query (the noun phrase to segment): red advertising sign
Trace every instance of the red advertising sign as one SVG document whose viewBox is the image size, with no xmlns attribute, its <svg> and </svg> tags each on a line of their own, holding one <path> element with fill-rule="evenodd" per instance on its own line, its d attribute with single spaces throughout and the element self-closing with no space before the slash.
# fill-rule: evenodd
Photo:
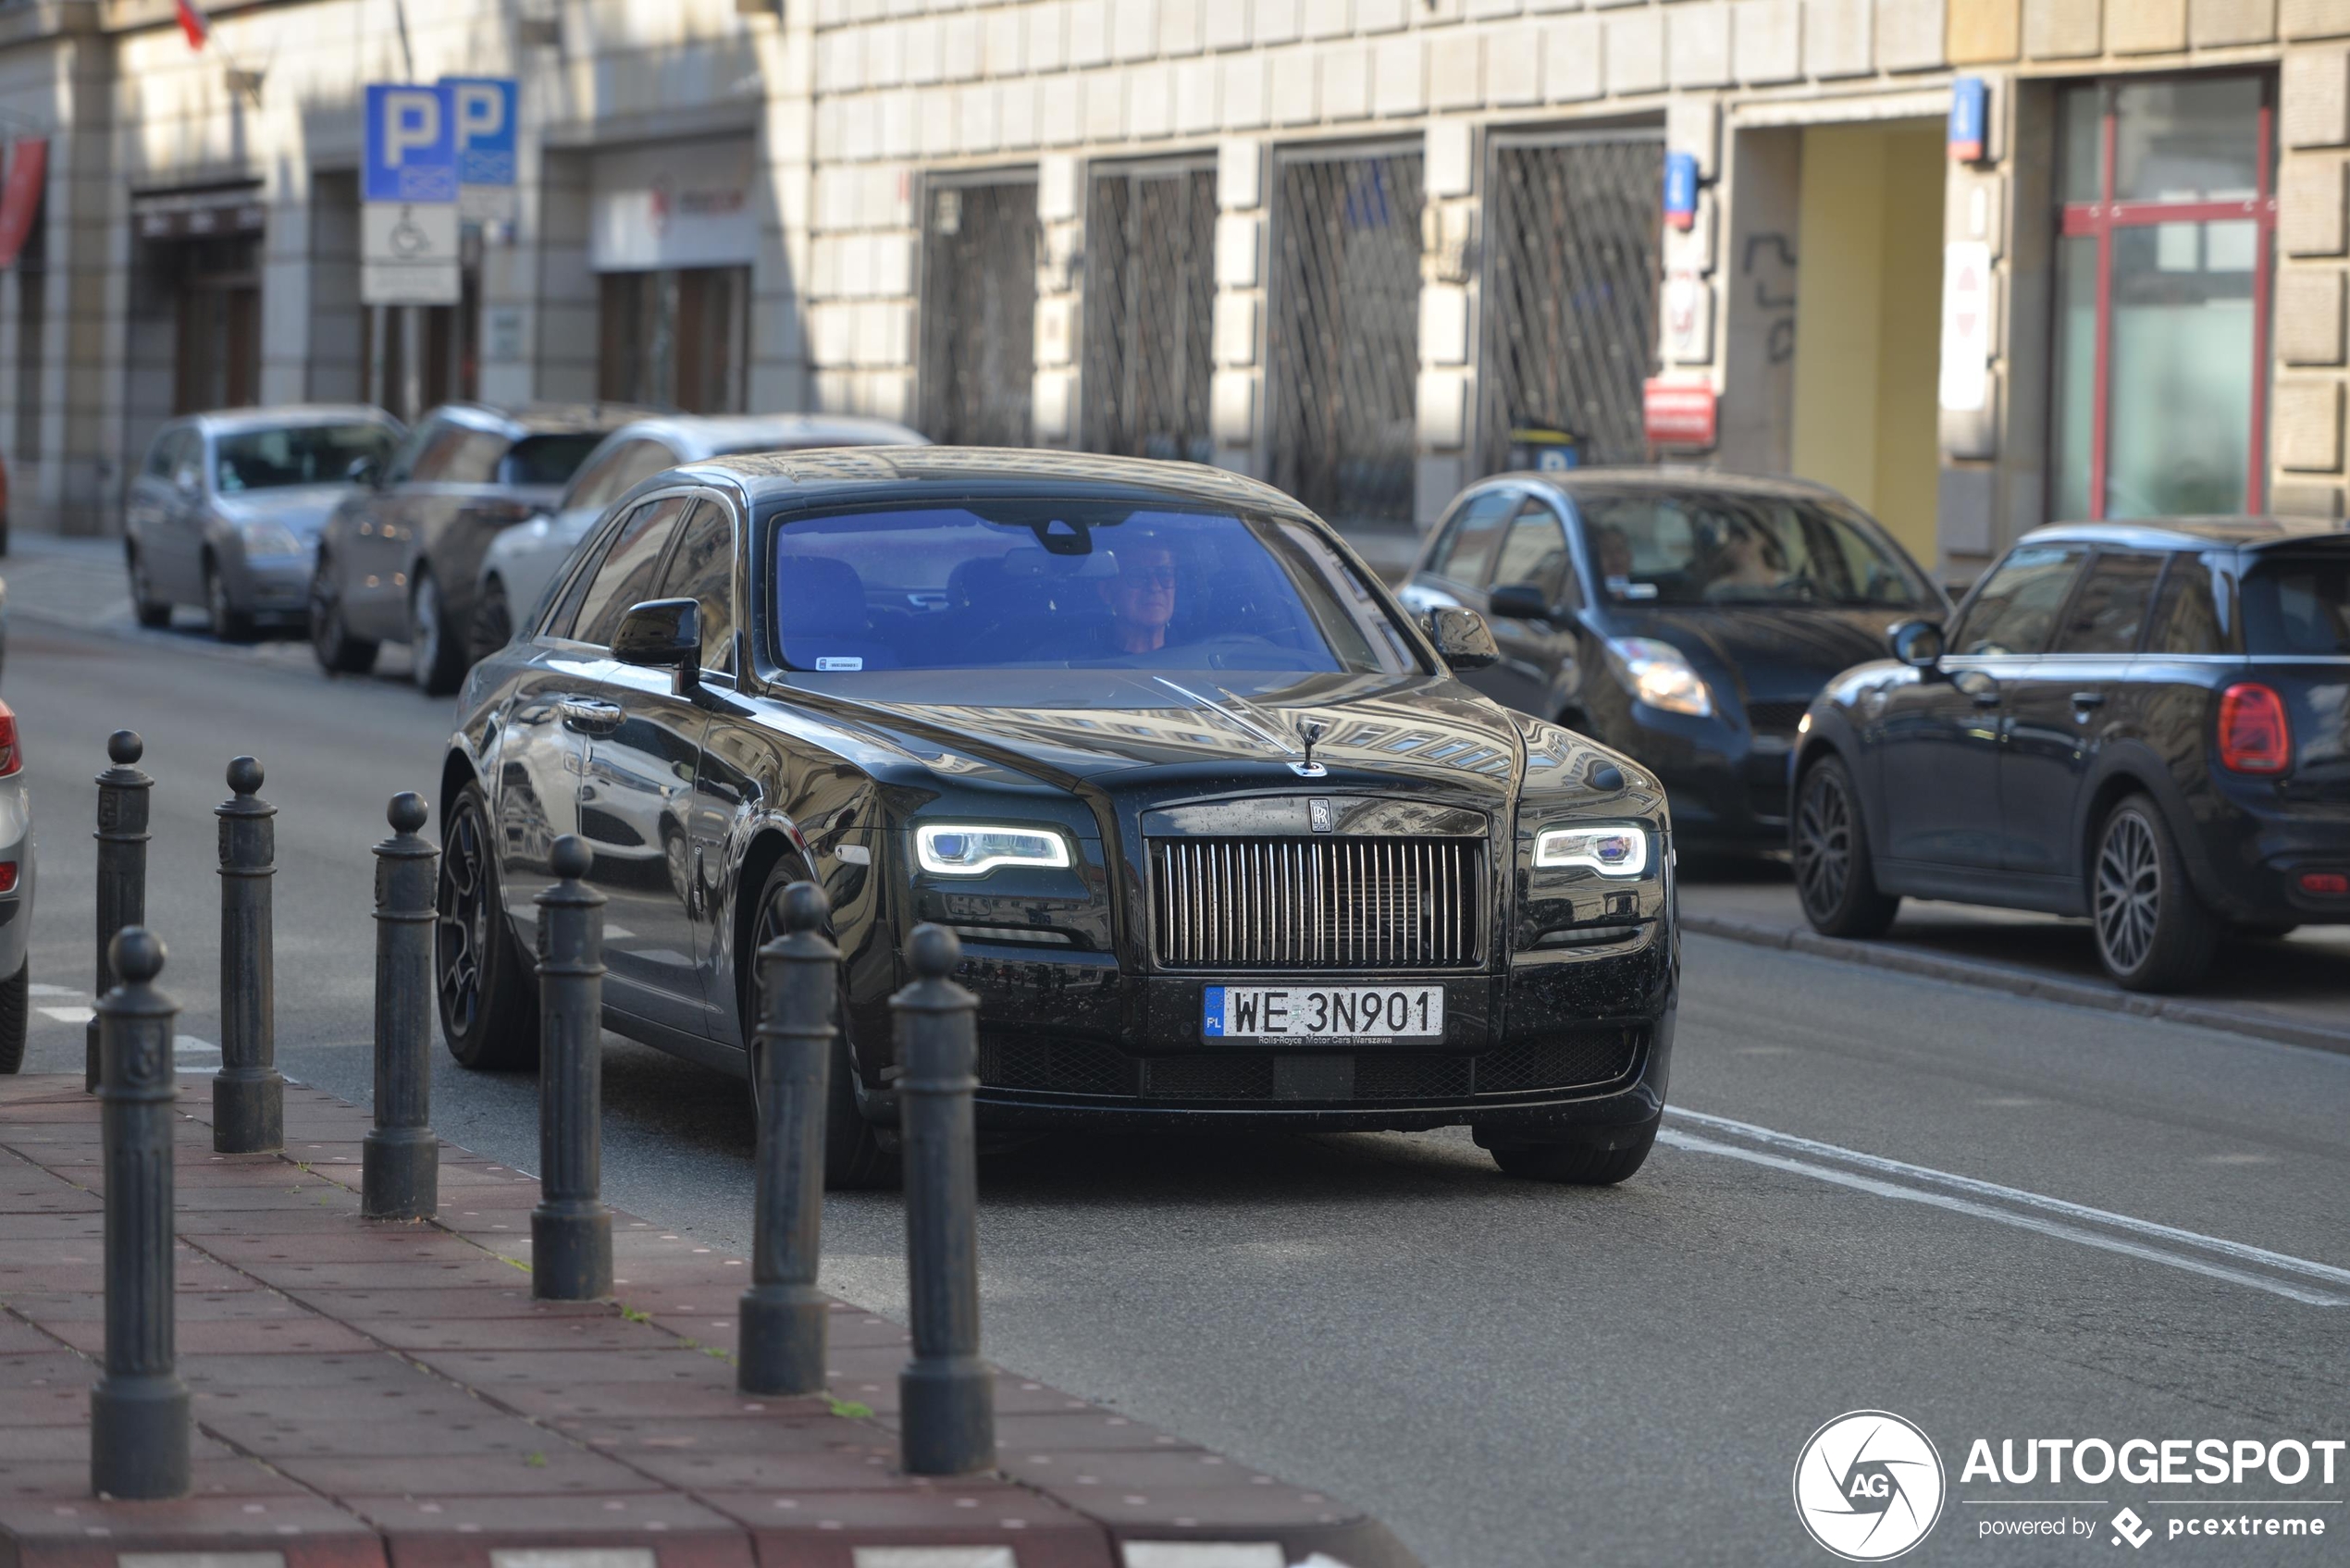
<svg viewBox="0 0 2350 1568">
<path fill-rule="evenodd" d="M 1716 395 L 1710 385 L 1651 379 L 1644 384 L 1644 422 L 1646 438 L 1652 445 L 1711 448 L 1716 441 Z"/>
<path fill-rule="evenodd" d="M 4 185 L 0 185 L 0 269 L 14 265 L 31 233 L 45 182 L 46 142 L 43 138 L 16 141 L 11 146 Z"/>
</svg>

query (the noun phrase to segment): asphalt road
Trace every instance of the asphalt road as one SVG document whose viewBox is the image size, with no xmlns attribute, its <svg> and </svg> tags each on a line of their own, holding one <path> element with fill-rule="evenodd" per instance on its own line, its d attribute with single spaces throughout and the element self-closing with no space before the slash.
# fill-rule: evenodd
<svg viewBox="0 0 2350 1568">
<path fill-rule="evenodd" d="M 1611 1191 L 1557 1190 L 1503 1179 L 1463 1133 L 1228 1141 L 1061 1139 L 985 1160 L 981 1170 L 985 1343 L 995 1359 L 1374 1509 L 1435 1568 L 1550 1568 L 1551 1564 L 1824 1563 L 1790 1501 L 1790 1473 L 1809 1434 L 1847 1410 L 1897 1411 L 1934 1438 L 1948 1477 L 1942 1520 L 1907 1562 L 2045 1563 L 2116 1551 L 2107 1522 L 2126 1503 L 2157 1530 L 2146 1549 L 2217 1564 L 2339 1562 L 2350 1556 L 2350 1465 L 2291 1487 L 2255 1472 L 2242 1486 L 2007 1483 L 1960 1475 L 1973 1438 L 2314 1439 L 2350 1437 L 2349 1058 L 1692 936 L 1666 1142 L 1637 1179 Z M 229 755 L 261 756 L 278 815 L 278 1052 L 289 1073 L 364 1104 L 370 1096 L 370 846 L 390 792 L 430 784 L 450 711 L 389 678 L 327 682 L 291 658 L 31 625 L 19 599 L 6 672 L 35 785 L 42 879 L 34 945 L 34 1068 L 78 1069 L 90 974 L 92 781 L 109 729 L 140 728 L 156 777 L 149 921 L 167 937 L 191 1068 L 216 1037 L 216 887 L 211 813 Z M 748 1245 L 751 1125 L 740 1085 L 615 1039 L 607 1045 L 604 1176 L 610 1200 L 725 1248 Z M 895 1196 L 860 1193 L 827 1203 L 827 1286 L 884 1313 L 902 1303 L 902 1220 Z M 440 1058 L 435 1121 L 445 1136 L 526 1169 L 536 1166 L 536 1088 L 523 1078 L 467 1074 Z M 2170 1523 L 2223 1512 L 2230 1517 L 2324 1519 L 2326 1536 L 2171 1540 Z M 1985 1535 L 2001 1521 L 2078 1519 L 2072 1539 Z"/>
</svg>

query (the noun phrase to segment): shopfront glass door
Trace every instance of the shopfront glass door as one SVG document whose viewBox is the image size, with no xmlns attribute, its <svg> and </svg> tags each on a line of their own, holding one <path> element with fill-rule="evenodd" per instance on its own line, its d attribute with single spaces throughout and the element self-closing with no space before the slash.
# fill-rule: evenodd
<svg viewBox="0 0 2350 1568">
<path fill-rule="evenodd" d="M 2265 76 L 2217 75 L 2085 84 L 2065 90 L 2060 106 L 2062 222 L 2058 252 L 2053 512 L 2059 517 L 2126 518 L 2260 511 L 2265 501 L 2268 338 L 2275 217 L 2270 87 Z"/>
</svg>

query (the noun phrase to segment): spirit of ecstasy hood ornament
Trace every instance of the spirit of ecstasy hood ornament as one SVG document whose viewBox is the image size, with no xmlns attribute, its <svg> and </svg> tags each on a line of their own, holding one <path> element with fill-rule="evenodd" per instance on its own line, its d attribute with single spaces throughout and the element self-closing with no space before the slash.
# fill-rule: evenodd
<svg viewBox="0 0 2350 1568">
<path fill-rule="evenodd" d="M 1303 761 L 1292 761 L 1289 765 L 1300 777 L 1314 778 L 1325 776 L 1328 769 L 1314 759 L 1313 748 L 1324 733 L 1325 727 L 1319 720 L 1305 720 L 1297 726 L 1305 744 Z"/>
</svg>

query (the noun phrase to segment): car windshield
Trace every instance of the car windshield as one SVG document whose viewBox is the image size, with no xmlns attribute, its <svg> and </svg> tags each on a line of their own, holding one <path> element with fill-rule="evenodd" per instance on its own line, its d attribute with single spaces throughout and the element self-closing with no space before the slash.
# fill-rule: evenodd
<svg viewBox="0 0 2350 1568">
<path fill-rule="evenodd" d="M 1925 603 L 1925 585 L 1899 552 L 1837 509 L 1811 501 L 1756 496 L 1643 490 L 1575 495 L 1595 571 L 1612 600 L 1675 605 L 1772 605 L 1808 604 L 1911 608 Z"/>
<path fill-rule="evenodd" d="M 593 432 L 527 437 L 516 441 L 505 454 L 501 465 L 501 483 L 519 487 L 560 487 L 565 484 L 601 441 L 602 435 Z"/>
<path fill-rule="evenodd" d="M 297 486 L 345 483 L 353 463 L 364 457 L 384 462 L 399 440 L 398 432 L 390 426 L 368 421 L 344 424 L 291 426 L 222 434 L 215 438 L 216 488 L 224 494 Z"/>
<path fill-rule="evenodd" d="M 773 585 L 782 661 L 794 670 L 832 673 L 910 669 L 1061 668 L 1404 673 L 1418 667 L 1404 636 L 1355 567 L 1304 523 L 1208 510 L 1139 508 L 1122 502 L 1008 500 L 937 509 L 871 510 L 785 521 L 774 532 Z"/>
<path fill-rule="evenodd" d="M 2323 556 L 2261 556 L 2244 579 L 2241 593 L 2246 652 L 2253 654 L 2327 656 L 2350 653 L 2350 556 L 2330 554 Z"/>
</svg>

